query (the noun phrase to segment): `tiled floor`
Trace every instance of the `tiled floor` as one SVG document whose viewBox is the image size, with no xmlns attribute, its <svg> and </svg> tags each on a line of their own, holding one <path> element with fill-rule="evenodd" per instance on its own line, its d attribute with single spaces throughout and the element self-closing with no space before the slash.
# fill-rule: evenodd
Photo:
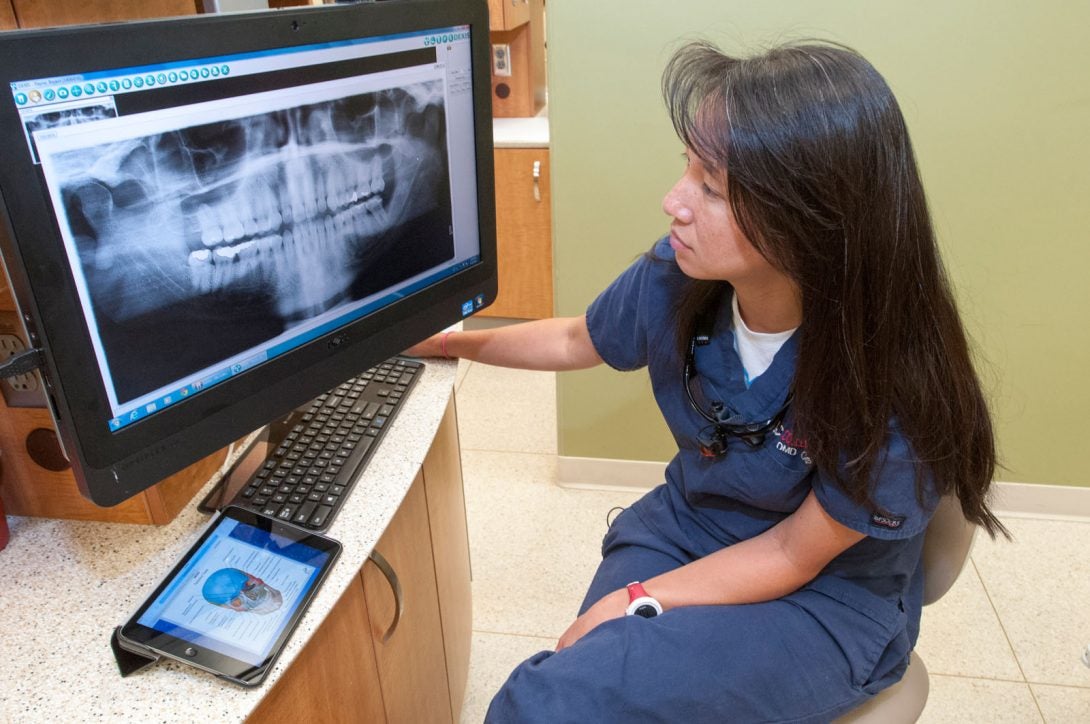
<svg viewBox="0 0 1090 724">
<path fill-rule="evenodd" d="M 463 724 L 481 723 L 491 697 L 517 663 L 540 650 L 551 648 L 573 618 L 596 565 L 609 509 L 630 504 L 638 496 L 627 492 L 572 490 L 556 487 L 555 375 L 507 370 L 463 362 L 457 394 L 473 572 L 474 632 L 468 690 L 462 716 Z M 994 542 L 979 534 L 969 564 L 950 593 L 925 610 L 918 650 L 930 671 L 931 692 L 921 722 L 1033 722 L 1090 724 L 1090 670 L 1079 660 L 1090 640 L 1090 521 L 1050 520 L 1004 516 L 1016 542 Z"/>
</svg>

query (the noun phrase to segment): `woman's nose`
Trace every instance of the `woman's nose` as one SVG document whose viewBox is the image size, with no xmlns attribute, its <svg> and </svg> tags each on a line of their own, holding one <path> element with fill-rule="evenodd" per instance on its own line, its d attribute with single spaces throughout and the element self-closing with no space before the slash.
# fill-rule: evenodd
<svg viewBox="0 0 1090 724">
<path fill-rule="evenodd" d="M 691 223 L 693 216 L 691 209 L 685 204 L 677 184 L 664 196 L 662 207 L 664 212 L 682 224 L 686 224 Z"/>
</svg>

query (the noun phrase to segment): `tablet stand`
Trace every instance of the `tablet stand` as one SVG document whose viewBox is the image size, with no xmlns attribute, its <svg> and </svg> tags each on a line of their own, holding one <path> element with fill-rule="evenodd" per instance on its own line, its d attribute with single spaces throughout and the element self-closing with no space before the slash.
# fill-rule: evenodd
<svg viewBox="0 0 1090 724">
<path fill-rule="evenodd" d="M 158 662 L 161 657 L 148 651 L 142 652 L 137 652 L 123 647 L 119 639 L 119 632 L 121 627 L 116 627 L 111 636 L 111 647 L 115 656 L 121 676 L 125 677 L 142 670 Z"/>
</svg>

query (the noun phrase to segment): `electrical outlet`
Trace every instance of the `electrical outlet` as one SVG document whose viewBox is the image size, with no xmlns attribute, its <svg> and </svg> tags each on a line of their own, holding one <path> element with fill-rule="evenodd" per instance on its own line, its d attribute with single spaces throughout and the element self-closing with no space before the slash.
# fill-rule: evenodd
<svg viewBox="0 0 1090 724">
<path fill-rule="evenodd" d="M 492 69 L 493 75 L 498 76 L 509 77 L 512 75 L 511 64 L 511 52 L 509 44 L 492 44 Z"/>
<path fill-rule="evenodd" d="M 11 334 L 0 334 L 0 361 L 4 361 L 27 349 L 26 346 L 18 336 Z M 38 389 L 38 383 L 33 373 L 27 373 L 4 379 L 4 384 L 16 392 L 30 392 Z"/>
<path fill-rule="evenodd" d="M 0 391 L 8 407 L 42 407 L 46 405 L 40 382 L 36 372 L 31 372 L 0 380 Z M 9 312 L 0 312 L 0 361 L 7 360 L 27 348 L 23 338 L 17 315 Z"/>
</svg>

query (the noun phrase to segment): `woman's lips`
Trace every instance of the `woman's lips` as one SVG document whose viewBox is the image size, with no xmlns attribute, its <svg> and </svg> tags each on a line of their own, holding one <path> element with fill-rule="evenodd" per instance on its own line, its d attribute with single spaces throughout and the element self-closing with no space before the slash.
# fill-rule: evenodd
<svg viewBox="0 0 1090 724">
<path fill-rule="evenodd" d="M 692 251 L 691 247 L 680 240 L 676 233 L 671 232 L 669 240 L 671 248 L 676 252 L 683 249 L 685 250 Z"/>
</svg>

